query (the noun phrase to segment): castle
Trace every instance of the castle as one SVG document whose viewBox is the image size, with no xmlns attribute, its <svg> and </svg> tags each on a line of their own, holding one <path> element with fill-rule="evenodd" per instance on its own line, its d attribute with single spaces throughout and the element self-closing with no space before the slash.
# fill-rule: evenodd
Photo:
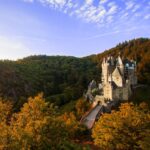
<svg viewBox="0 0 150 150">
<path fill-rule="evenodd" d="M 116 59 L 114 57 L 110 56 L 108 57 L 103 59 L 102 64 L 102 73 L 101 77 L 102 83 L 100 83 L 98 87 L 96 83 L 94 80 L 89 84 L 87 93 L 85 95 L 86 99 L 90 101 L 92 104 L 93 108 L 84 115 L 81 119 L 81 123 L 88 127 L 87 128 L 91 129 L 93 126 L 95 121 L 104 113 L 111 112 L 112 107 L 117 105 L 116 104 L 120 101 L 124 101 L 129 99 L 132 93 L 133 89 L 133 87 L 137 84 L 136 67 L 136 61 L 125 59 L 123 61 L 119 55 Z"/>
<path fill-rule="evenodd" d="M 93 105 L 97 105 L 97 103 L 100 103 L 105 106 L 106 104 L 107 106 L 106 102 L 124 100 L 128 100 L 132 93 L 132 87 L 133 87 L 137 84 L 136 67 L 136 63 L 135 61 L 126 59 L 122 60 L 120 56 L 120 54 L 116 59 L 112 56 L 106 57 L 108 58 L 104 58 L 102 62 L 102 73 L 101 78 L 102 82 L 103 83 L 99 84 L 98 89 L 96 86 L 96 82 L 93 80 L 90 84 L 88 88 L 88 92 L 87 92 L 86 96 L 89 100 L 93 102 Z M 96 91 L 100 91 L 102 92 L 98 94 L 94 96 L 93 97 L 93 92 Z"/>
</svg>

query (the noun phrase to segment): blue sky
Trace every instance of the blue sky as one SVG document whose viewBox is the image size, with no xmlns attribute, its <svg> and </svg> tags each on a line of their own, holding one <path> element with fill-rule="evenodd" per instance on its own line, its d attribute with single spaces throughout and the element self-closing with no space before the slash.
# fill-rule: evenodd
<svg viewBox="0 0 150 150">
<path fill-rule="evenodd" d="M 80 57 L 98 53 L 110 48 L 121 42 L 135 38 L 144 37 L 150 37 L 150 0 L 0 0 L 0 59 L 16 59 L 24 57 L 30 55 L 39 54 L 54 55 L 70 55 Z"/>
</svg>

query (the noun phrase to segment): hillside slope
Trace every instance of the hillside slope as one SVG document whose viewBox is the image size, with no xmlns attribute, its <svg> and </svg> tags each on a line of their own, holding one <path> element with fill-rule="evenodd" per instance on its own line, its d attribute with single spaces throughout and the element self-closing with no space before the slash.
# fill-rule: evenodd
<svg viewBox="0 0 150 150">
<path fill-rule="evenodd" d="M 138 67 L 137 68 L 138 79 L 139 83 L 148 84 L 150 85 L 150 39 L 140 38 L 119 44 L 115 47 L 100 54 L 90 56 L 82 58 L 71 57 L 59 56 L 32 56 L 16 61 L 0 61 L 0 97 L 13 100 L 16 104 L 16 108 L 19 108 L 25 102 L 27 97 L 35 95 L 40 92 L 43 92 L 47 100 L 54 103 L 59 106 L 66 104 L 70 101 L 75 100 L 82 96 L 84 91 L 91 80 L 94 79 L 99 82 L 100 81 L 101 67 L 102 58 L 110 54 L 116 57 L 120 52 L 122 57 L 126 57 L 132 59 L 136 59 Z"/>
<path fill-rule="evenodd" d="M 94 78 L 96 79 L 100 76 L 99 69 L 96 64 L 89 59 L 85 58 L 80 59 L 80 58 L 71 57 L 57 56 L 32 56 L 16 61 L 0 61 L 0 96 L 7 99 L 11 99 L 17 103 L 15 104 L 19 107 L 24 103 L 27 97 L 35 95 L 40 92 L 43 92 L 46 99 L 50 101 L 55 103 L 60 106 L 72 100 L 76 100 L 82 95 L 84 90 L 87 86 L 89 82 Z"/>
<path fill-rule="evenodd" d="M 138 38 L 140 39 L 135 39 L 127 42 L 127 41 L 124 42 L 119 44 L 115 47 L 109 50 L 107 50 L 102 53 L 92 56 L 91 57 L 93 60 L 94 61 L 98 63 L 101 68 L 101 63 L 103 58 L 109 55 L 116 57 L 120 54 L 122 57 L 123 58 L 127 58 L 135 60 L 137 63 L 137 68 L 138 82 L 141 83 L 146 84 L 150 84 L 150 39 L 142 38 Z"/>
</svg>

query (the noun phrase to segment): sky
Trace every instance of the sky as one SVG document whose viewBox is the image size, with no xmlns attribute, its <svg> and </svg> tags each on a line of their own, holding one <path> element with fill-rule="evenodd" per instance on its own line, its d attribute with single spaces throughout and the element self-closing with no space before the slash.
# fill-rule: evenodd
<svg viewBox="0 0 150 150">
<path fill-rule="evenodd" d="M 103 52 L 103 51 L 113 47 L 122 42 L 126 40 L 130 40 L 136 38 L 143 37 L 150 38 L 150 0 L 0 0 L 0 59 L 10 59 L 14 60 L 25 57 L 31 55 L 64 55 L 71 56 L 82 57 Z"/>
</svg>

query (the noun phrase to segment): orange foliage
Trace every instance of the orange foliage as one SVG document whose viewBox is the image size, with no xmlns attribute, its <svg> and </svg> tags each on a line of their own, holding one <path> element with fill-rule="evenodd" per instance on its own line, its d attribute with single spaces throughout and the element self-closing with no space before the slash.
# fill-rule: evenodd
<svg viewBox="0 0 150 150">
<path fill-rule="evenodd" d="M 150 145 L 150 113 L 147 108 L 145 112 L 144 107 L 135 106 L 131 103 L 126 103 L 121 105 L 120 110 L 121 111 L 114 111 L 110 114 L 104 114 L 95 125 L 92 131 L 92 136 L 94 139 L 95 144 L 99 146 L 102 149 L 109 150 L 114 149 L 118 150 L 125 149 L 149 149 Z"/>
</svg>

